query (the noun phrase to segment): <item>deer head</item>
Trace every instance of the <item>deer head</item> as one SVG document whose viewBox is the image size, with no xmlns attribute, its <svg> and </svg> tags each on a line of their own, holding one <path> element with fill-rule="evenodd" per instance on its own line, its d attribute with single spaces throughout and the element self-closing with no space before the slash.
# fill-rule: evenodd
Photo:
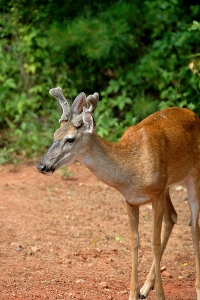
<svg viewBox="0 0 200 300">
<path fill-rule="evenodd" d="M 46 154 L 41 161 L 38 166 L 38 171 L 44 174 L 51 175 L 55 170 L 67 165 L 73 162 L 84 154 L 85 151 L 87 151 L 88 140 L 95 128 L 93 119 L 92 114 L 96 108 L 98 101 L 99 97 L 98 93 L 94 93 L 93 95 L 89 95 L 87 98 L 83 92 L 78 95 L 75 99 L 72 105 L 71 109 L 64 96 L 61 87 L 50 89 L 49 93 L 56 98 L 59 102 L 63 110 L 62 116 L 59 121 L 60 123 L 60 128 L 55 131 L 54 136 L 54 140 L 52 144 Z"/>
</svg>

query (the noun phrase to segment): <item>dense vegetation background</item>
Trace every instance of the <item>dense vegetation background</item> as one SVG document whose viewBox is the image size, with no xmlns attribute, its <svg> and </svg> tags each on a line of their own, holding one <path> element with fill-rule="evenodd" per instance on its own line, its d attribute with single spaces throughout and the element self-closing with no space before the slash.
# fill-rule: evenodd
<svg viewBox="0 0 200 300">
<path fill-rule="evenodd" d="M 0 18 L 0 163 L 6 162 L 17 155 L 37 156 L 44 152 L 44 148 L 50 144 L 53 132 L 57 127 L 60 113 L 58 105 L 55 100 L 48 92 L 50 88 L 58 86 L 62 87 L 66 98 L 71 102 L 76 95 L 83 90 L 87 95 L 96 91 L 100 93 L 101 100 L 95 115 L 99 134 L 111 140 L 116 140 L 128 126 L 132 125 L 156 110 L 171 106 L 189 107 L 200 115 L 200 78 L 198 61 L 200 54 L 200 27 L 198 22 L 200 18 L 200 8 L 199 1 L 173 0 L 123 0 L 119 1 L 115 0 L 81 0 L 77 1 L 69 0 L 0 0 L 1 11 Z"/>
</svg>

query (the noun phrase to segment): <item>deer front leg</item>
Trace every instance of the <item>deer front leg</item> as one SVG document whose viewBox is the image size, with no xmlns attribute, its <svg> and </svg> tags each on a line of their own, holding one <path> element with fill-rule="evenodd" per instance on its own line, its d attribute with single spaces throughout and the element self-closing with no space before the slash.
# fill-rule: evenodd
<svg viewBox="0 0 200 300">
<path fill-rule="evenodd" d="M 139 212 L 139 207 L 137 206 L 131 206 L 130 204 L 126 203 L 127 211 L 129 219 L 130 229 L 131 246 L 132 250 L 132 271 L 131 276 L 130 293 L 129 300 L 138 300 L 139 296 L 139 292 L 138 273 L 138 255 L 139 237 L 138 232 Z"/>
</svg>

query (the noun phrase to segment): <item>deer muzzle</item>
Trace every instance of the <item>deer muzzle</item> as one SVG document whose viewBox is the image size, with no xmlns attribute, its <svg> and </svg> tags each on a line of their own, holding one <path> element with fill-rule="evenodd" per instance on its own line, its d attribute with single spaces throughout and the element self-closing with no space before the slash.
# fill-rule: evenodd
<svg viewBox="0 0 200 300">
<path fill-rule="evenodd" d="M 62 148 L 62 143 L 61 145 L 60 141 L 54 141 L 52 145 L 50 147 L 47 152 L 38 165 L 37 168 L 39 172 L 44 174 L 47 175 L 52 175 L 56 168 L 56 164 L 60 157 L 60 152 Z"/>
<path fill-rule="evenodd" d="M 42 160 L 37 167 L 38 171 L 43 174 L 48 175 L 52 175 L 54 171 L 54 169 L 52 168 L 47 167 L 47 165 L 43 163 L 42 164 Z"/>
</svg>

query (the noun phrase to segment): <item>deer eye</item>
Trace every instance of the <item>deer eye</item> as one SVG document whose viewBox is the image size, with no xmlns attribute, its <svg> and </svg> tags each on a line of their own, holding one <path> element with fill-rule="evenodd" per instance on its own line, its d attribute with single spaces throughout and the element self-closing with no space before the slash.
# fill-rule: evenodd
<svg viewBox="0 0 200 300">
<path fill-rule="evenodd" d="M 72 143 L 75 141 L 75 138 L 69 138 L 66 140 L 67 141 L 65 142 Z"/>
</svg>

